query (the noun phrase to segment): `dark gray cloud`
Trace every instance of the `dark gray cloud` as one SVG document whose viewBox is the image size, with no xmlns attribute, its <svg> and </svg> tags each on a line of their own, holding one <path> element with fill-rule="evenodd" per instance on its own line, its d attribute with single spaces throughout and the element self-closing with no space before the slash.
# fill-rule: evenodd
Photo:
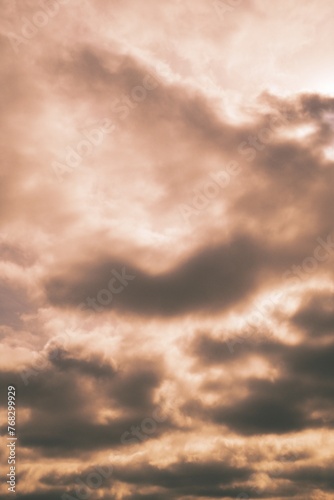
<svg viewBox="0 0 334 500">
<path fill-rule="evenodd" d="M 145 409 L 149 410 L 153 405 L 153 401 L 154 393 L 164 379 L 163 367 L 154 366 L 147 362 L 143 365 L 138 361 L 136 367 L 128 370 L 127 372 L 120 373 L 114 383 L 110 388 L 109 395 L 115 399 L 122 408 L 136 409 L 137 408 Z"/>
<path fill-rule="evenodd" d="M 285 354 L 287 349 L 283 344 L 269 338 L 267 341 L 263 340 L 263 333 L 260 327 L 254 325 L 251 331 L 247 330 L 239 332 L 228 332 L 225 339 L 214 338 L 208 333 L 197 333 L 191 345 L 191 352 L 203 366 L 218 365 L 222 365 L 232 363 L 239 362 L 240 358 L 246 358 L 255 354 L 272 359 L 276 359 Z M 233 351 L 230 349 L 233 345 Z"/>
<path fill-rule="evenodd" d="M 291 471 L 286 472 L 282 474 L 282 478 L 287 479 L 295 483 L 298 483 L 304 486 L 307 491 L 311 488 L 317 488 L 327 492 L 334 492 L 334 471 L 330 464 L 327 464 L 322 467 L 318 466 L 310 466 L 300 467 Z"/>
<path fill-rule="evenodd" d="M 204 420 L 208 418 L 213 421 L 227 426 L 235 432 L 246 435 L 269 434 L 284 434 L 310 428 L 333 427 L 334 421 L 332 417 L 334 392 L 333 377 L 333 344 L 320 346 L 305 343 L 301 345 L 289 345 L 270 340 L 266 342 L 242 342 L 240 345 L 236 344 L 235 353 L 230 352 L 226 341 L 212 338 L 207 333 L 195 338 L 192 348 L 196 360 L 194 366 L 195 371 L 202 370 L 203 367 L 225 365 L 235 367 L 254 355 L 263 359 L 280 369 L 281 375 L 274 381 L 255 379 L 249 379 L 240 386 L 247 388 L 249 394 L 244 398 L 239 398 L 237 392 L 231 404 L 217 405 L 205 408 L 200 402 L 190 401 L 185 405 L 185 412 L 189 411 L 194 416 Z M 210 390 L 217 394 L 227 388 L 224 381 L 213 384 L 209 382 L 203 382 L 203 391 Z"/>
<path fill-rule="evenodd" d="M 98 377 L 110 377 L 115 374 L 115 369 L 109 361 L 109 363 L 96 355 L 92 355 L 87 359 L 81 359 L 78 357 L 74 357 L 65 350 L 56 348 L 49 351 L 48 358 L 60 371 L 70 372 L 72 370 L 89 376 Z"/>
<path fill-rule="evenodd" d="M 307 297 L 298 310 L 292 317 L 292 322 L 308 335 L 310 335 L 315 339 L 318 337 L 329 335 L 334 333 L 334 296 L 331 294 L 325 293 L 319 294 Z"/>
<path fill-rule="evenodd" d="M 123 309 L 146 315 L 153 315 L 170 316 L 193 311 L 224 309 L 245 297 L 257 284 L 259 275 L 269 256 L 249 238 L 242 236 L 236 238 L 229 244 L 203 250 L 169 272 L 162 275 L 151 276 L 128 264 L 111 260 L 98 266 L 94 263 L 84 265 L 80 268 L 75 270 L 72 276 L 61 275 L 50 279 L 46 284 L 46 291 L 49 299 L 53 304 L 63 306 L 77 306 L 89 297 L 96 298 L 101 289 L 106 289 L 113 269 L 120 270 L 125 269 L 127 274 L 132 277 L 127 286 L 120 294 L 114 294 L 110 307 Z"/>
<path fill-rule="evenodd" d="M 215 312 L 224 310 L 244 300 L 259 289 L 260 285 L 265 286 L 268 281 L 275 278 L 282 281 L 282 273 L 299 258 L 298 253 L 302 251 L 297 248 L 270 246 L 264 239 L 258 240 L 248 235 L 237 235 L 230 241 L 214 247 L 205 248 L 191 256 L 182 263 L 164 274 L 152 275 L 145 273 L 131 263 L 103 258 L 101 263 L 87 261 L 78 266 L 65 266 L 58 273 L 46 280 L 45 287 L 48 300 L 54 305 L 62 307 L 79 307 L 83 310 L 93 309 L 101 312 L 112 309 L 119 309 L 145 315 L 171 316 L 195 311 L 199 313 L 208 311 Z M 126 286 L 115 285 L 117 293 L 112 293 L 115 269 L 118 275 L 128 276 L 123 283 Z M 311 248 L 312 241 L 308 241 L 303 243 Z M 305 249 L 302 255 L 307 255 Z M 88 302 L 94 300 L 93 305 Z"/>
<path fill-rule="evenodd" d="M 17 493 L 14 497 L 18 500 L 58 500 L 61 498 L 61 494 L 66 492 L 65 491 L 57 490 L 36 490 L 32 493 Z M 5 495 L 0 495 L 0 500 L 5 500 L 9 499 L 7 494 Z M 74 491 L 72 492 L 75 499 L 75 494 L 76 494 Z"/>
<path fill-rule="evenodd" d="M 229 492 L 230 494 L 238 492 L 237 488 L 232 488 L 228 489 L 227 486 L 234 483 L 247 480 L 252 473 L 252 469 L 245 467 L 234 467 L 222 461 L 192 462 L 176 462 L 167 467 L 161 468 L 144 463 L 139 465 L 134 465 L 130 467 L 116 467 L 111 477 L 106 480 L 102 488 L 106 489 L 116 481 L 130 485 L 134 484 L 138 488 L 145 486 L 155 486 L 161 488 L 161 496 L 169 494 L 174 498 L 174 494 L 179 498 L 185 495 L 195 495 L 196 497 L 207 496 L 215 498 L 221 497 Z M 56 484 L 66 486 L 72 484 L 76 480 L 76 475 L 69 475 L 61 477 L 51 474 L 42 478 L 41 482 L 52 486 Z M 86 469 L 81 472 L 80 477 L 87 477 L 89 473 L 93 471 L 92 469 Z"/>
<path fill-rule="evenodd" d="M 251 473 L 251 469 L 233 467 L 223 462 L 216 462 L 215 461 L 202 463 L 198 462 L 185 462 L 173 464 L 165 469 L 160 469 L 146 464 L 142 467 L 131 469 L 116 471 L 116 475 L 119 480 L 136 484 L 152 484 L 171 489 L 176 488 L 181 492 L 183 488 L 189 491 L 190 486 L 197 488 L 206 488 L 213 485 L 228 484 L 233 482 L 247 479 Z"/>
<path fill-rule="evenodd" d="M 1 372 L 0 380 L 3 387 L 14 384 L 17 390 L 21 408 L 31 409 L 31 417 L 20 425 L 20 443 L 23 448 L 38 449 L 46 456 L 63 456 L 122 446 L 121 436 L 133 426 L 152 416 L 157 406 L 154 402 L 153 397 L 162 380 L 162 368 L 151 362 L 137 359 L 134 367 L 129 366 L 116 372 L 113 367 L 105 362 L 101 364 L 95 359 L 77 359 L 72 356 L 64 357 L 64 353 L 60 351 L 60 357 L 52 360 L 52 367 L 30 373 L 31 367 L 22 372 Z M 167 414 L 163 422 L 159 422 L 152 438 L 156 438 L 174 426 Z M 116 418 L 107 417 L 104 423 L 97 422 L 101 410 L 108 407 L 118 409 L 120 413 Z M 93 391 L 95 404 L 91 405 L 92 390 Z M 24 384 L 22 376 L 28 381 L 28 385 Z M 90 379 L 87 385 L 86 376 Z M 141 441 L 135 439 L 137 444 Z"/>
<path fill-rule="evenodd" d="M 306 413 L 301 410 L 300 397 L 295 401 L 297 391 L 288 391 L 289 382 L 280 384 L 267 384 L 263 387 L 253 390 L 252 394 L 248 397 L 227 407 L 223 406 L 213 409 L 212 414 L 214 421 L 225 424 L 233 430 L 239 433 L 247 435 L 256 434 L 282 434 L 302 430 L 311 424 Z"/>
</svg>

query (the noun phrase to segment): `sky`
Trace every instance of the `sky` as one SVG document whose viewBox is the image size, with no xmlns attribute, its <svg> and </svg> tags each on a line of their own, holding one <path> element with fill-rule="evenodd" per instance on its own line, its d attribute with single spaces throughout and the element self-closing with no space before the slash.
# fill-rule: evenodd
<svg viewBox="0 0 334 500">
<path fill-rule="evenodd" d="M 333 4 L 330 0 L 44 0 L 0 0 L 1 101 L 0 234 L 0 348 L 1 425 L 0 458 L 3 465 L 0 500 L 14 497 L 18 500 L 153 500 L 266 499 L 334 500 L 333 444 L 334 440 L 334 273 L 333 183 L 334 179 Z M 11 493 L 4 477 L 8 471 L 7 386 L 16 389 L 16 494 Z"/>
</svg>

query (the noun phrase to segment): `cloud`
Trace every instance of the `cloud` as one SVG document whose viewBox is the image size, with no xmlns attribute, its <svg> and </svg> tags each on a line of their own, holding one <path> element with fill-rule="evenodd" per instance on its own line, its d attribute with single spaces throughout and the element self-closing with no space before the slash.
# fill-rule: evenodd
<svg viewBox="0 0 334 500">
<path fill-rule="evenodd" d="M 293 323 L 315 339 L 323 336 L 330 335 L 334 329 L 334 322 L 333 299 L 332 295 L 324 293 L 320 295 L 320 293 L 315 296 L 311 296 L 307 298 L 293 316 L 292 321 Z"/>
<path fill-rule="evenodd" d="M 204 250 L 169 272 L 159 276 L 151 276 L 128 264 L 112 261 L 97 265 L 83 266 L 74 272 L 75 281 L 68 276 L 52 278 L 46 284 L 46 290 L 51 302 L 61 305 L 78 305 L 91 295 L 96 297 L 101 289 L 106 288 L 113 269 L 124 269 L 132 278 L 126 289 L 114 297 L 111 307 L 131 310 L 138 313 L 168 316 L 190 311 L 194 309 L 222 309 L 244 297 L 252 288 L 257 280 L 256 274 L 261 266 L 262 252 L 260 248 L 257 255 L 255 245 L 248 237 L 238 237 L 230 244 L 221 245 L 220 247 Z M 247 254 L 248 261 L 244 261 Z"/>
<path fill-rule="evenodd" d="M 333 475 L 333 470 L 330 465 L 329 466 L 319 467 L 315 466 L 307 467 L 301 467 L 294 470 L 283 475 L 283 477 L 291 481 L 298 482 L 307 488 L 318 488 L 328 492 L 332 492 L 334 488 Z"/>
<path fill-rule="evenodd" d="M 211 390 L 217 397 L 217 402 L 210 406 L 190 399 L 185 406 L 185 411 L 189 411 L 194 417 L 203 420 L 209 419 L 224 426 L 237 433 L 245 435 L 276 434 L 286 434 L 306 429 L 321 428 L 325 425 L 332 427 L 334 421 L 331 417 L 333 389 L 332 379 L 333 375 L 332 370 L 333 345 L 316 346 L 309 344 L 288 345 L 272 340 L 242 345 L 237 348 L 235 354 L 231 354 L 226 341 L 212 338 L 207 334 L 196 337 L 193 347 L 193 352 L 199 363 L 195 362 L 194 369 L 199 371 L 206 367 L 219 367 L 235 371 L 241 363 L 245 366 L 252 359 L 267 361 L 278 369 L 274 380 L 248 377 L 245 382 L 242 378 L 239 383 L 239 393 L 231 393 L 229 403 L 219 403 L 220 392 L 222 401 L 225 399 L 226 383 L 222 382 L 214 384 L 203 383 L 203 390 Z M 246 392 L 246 396 L 242 396 Z"/>
<path fill-rule="evenodd" d="M 95 493 L 104 500 L 227 498 L 329 498 L 332 487 L 331 475 L 333 423 L 333 309 L 332 305 L 334 110 L 332 90 L 333 5 L 327 0 L 292 2 L 175 0 L 167 2 L 52 0 L 39 3 L 4 1 L 0 24 L 1 82 L 2 166 L 0 170 L 0 337 L 2 410 L 8 385 L 16 385 L 20 444 L 18 498 L 60 498 L 64 491 L 77 498 L 77 480 L 112 458 L 115 472 Z"/>
<path fill-rule="evenodd" d="M 81 374 L 96 377 L 110 377 L 116 373 L 112 365 L 97 356 L 93 356 L 88 360 L 73 357 L 64 350 L 54 349 L 56 350 L 50 350 L 49 354 L 49 358 L 53 364 L 55 366 L 61 371 L 65 371 L 67 372 L 72 370 Z"/>
<path fill-rule="evenodd" d="M 246 235 L 237 235 L 230 241 L 217 246 L 205 248 L 191 256 L 169 271 L 159 275 L 149 275 L 130 263 L 105 258 L 98 263 L 86 261 L 79 265 L 66 266 L 55 275 L 46 280 L 45 288 L 48 299 L 54 305 L 64 307 L 76 307 L 86 311 L 88 307 L 97 311 L 113 309 L 127 310 L 145 315 L 173 316 L 193 311 L 220 311 L 240 302 L 257 291 L 261 283 L 276 276 L 276 280 L 282 280 L 282 272 L 295 261 L 297 249 L 271 247 L 263 240 L 258 240 Z M 122 275 L 124 279 L 121 287 L 114 291 L 115 277 Z"/>
<path fill-rule="evenodd" d="M 22 321 L 20 315 L 27 313 L 35 309 L 27 295 L 27 291 L 17 284 L 3 283 L 0 287 L 0 307 L 1 323 L 18 329 L 22 325 Z"/>
<path fill-rule="evenodd" d="M 174 463 L 164 468 L 160 468 L 146 464 L 141 464 L 135 465 L 130 468 L 121 467 L 115 469 L 113 475 L 105 483 L 103 488 L 107 488 L 116 481 L 132 485 L 137 485 L 138 489 L 142 486 L 158 486 L 160 490 L 157 491 L 158 497 L 165 494 L 180 495 L 194 494 L 198 496 L 215 496 L 225 494 L 228 490 L 226 486 L 235 482 L 247 479 L 251 473 L 251 469 L 243 467 L 234 467 L 223 462 L 208 461 L 203 463 L 197 462 L 190 462 Z M 74 476 L 59 477 L 50 475 L 41 481 L 52 486 L 56 481 L 58 485 L 66 485 L 71 484 L 76 480 Z M 90 471 L 89 469 L 81 471 L 81 477 L 87 477 Z M 224 484 L 224 488 L 219 486 Z"/>
<path fill-rule="evenodd" d="M 53 351 L 49 352 L 52 365 L 38 372 L 28 367 L 21 372 L 1 372 L 1 381 L 4 386 L 13 383 L 21 395 L 20 402 L 21 408 L 29 409 L 29 417 L 20 425 L 20 440 L 22 448 L 39 449 L 43 455 L 56 457 L 71 455 L 83 452 L 122 446 L 121 437 L 125 431 L 151 415 L 157 407 L 153 397 L 161 382 L 161 369 L 153 363 L 136 360 L 134 368 L 128 367 L 116 372 L 112 365 L 95 355 L 87 359 L 79 358 L 60 350 L 55 357 Z M 167 415 L 159 425 L 154 435 L 155 439 L 174 425 Z M 91 406 L 92 389 L 96 405 Z M 27 385 L 23 384 L 22 377 L 29 381 Z"/>
</svg>

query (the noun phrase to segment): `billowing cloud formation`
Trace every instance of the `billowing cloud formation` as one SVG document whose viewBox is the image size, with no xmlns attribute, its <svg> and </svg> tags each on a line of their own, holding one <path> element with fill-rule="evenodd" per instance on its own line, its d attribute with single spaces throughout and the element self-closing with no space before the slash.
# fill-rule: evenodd
<svg viewBox="0 0 334 500">
<path fill-rule="evenodd" d="M 328 0 L 272 4 L 259 0 L 237 2 L 229 0 L 156 2 L 53 0 L 38 3 L 1 1 L 0 46 L 3 61 L 1 107 L 3 165 L 0 170 L 0 276 L 1 408 L 5 416 L 7 386 L 16 386 L 18 449 L 16 499 L 100 498 L 104 500 L 244 498 L 332 499 L 333 495 L 333 331 L 334 323 L 333 278 L 334 235 L 333 224 L 334 99 L 332 89 L 333 5 Z M 0 455 L 7 468 L 7 427 L 3 423 Z M 0 499 L 8 498 L 8 484 L 1 483 Z"/>
</svg>

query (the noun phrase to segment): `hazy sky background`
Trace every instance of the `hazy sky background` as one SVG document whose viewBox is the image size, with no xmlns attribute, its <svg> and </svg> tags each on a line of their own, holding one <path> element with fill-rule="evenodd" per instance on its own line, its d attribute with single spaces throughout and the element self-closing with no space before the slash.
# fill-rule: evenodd
<svg viewBox="0 0 334 500">
<path fill-rule="evenodd" d="M 333 459 L 334 292 L 333 279 L 334 236 L 333 219 L 334 103 L 333 90 L 334 3 L 328 0 L 281 1 L 249 0 L 81 0 L 17 1 L 1 0 L 0 44 L 2 55 L 1 90 L 0 252 L 1 386 L 5 397 L 8 384 L 17 386 L 19 471 L 18 500 L 92 499 L 115 500 L 177 500 L 250 498 L 327 500 L 334 498 Z M 0 453 L 2 463 L 7 464 L 6 428 L 3 424 Z M 8 498 L 6 483 L 2 480 L 0 500 Z M 6 421 L 6 406 L 3 398 L 1 413 Z"/>
</svg>

